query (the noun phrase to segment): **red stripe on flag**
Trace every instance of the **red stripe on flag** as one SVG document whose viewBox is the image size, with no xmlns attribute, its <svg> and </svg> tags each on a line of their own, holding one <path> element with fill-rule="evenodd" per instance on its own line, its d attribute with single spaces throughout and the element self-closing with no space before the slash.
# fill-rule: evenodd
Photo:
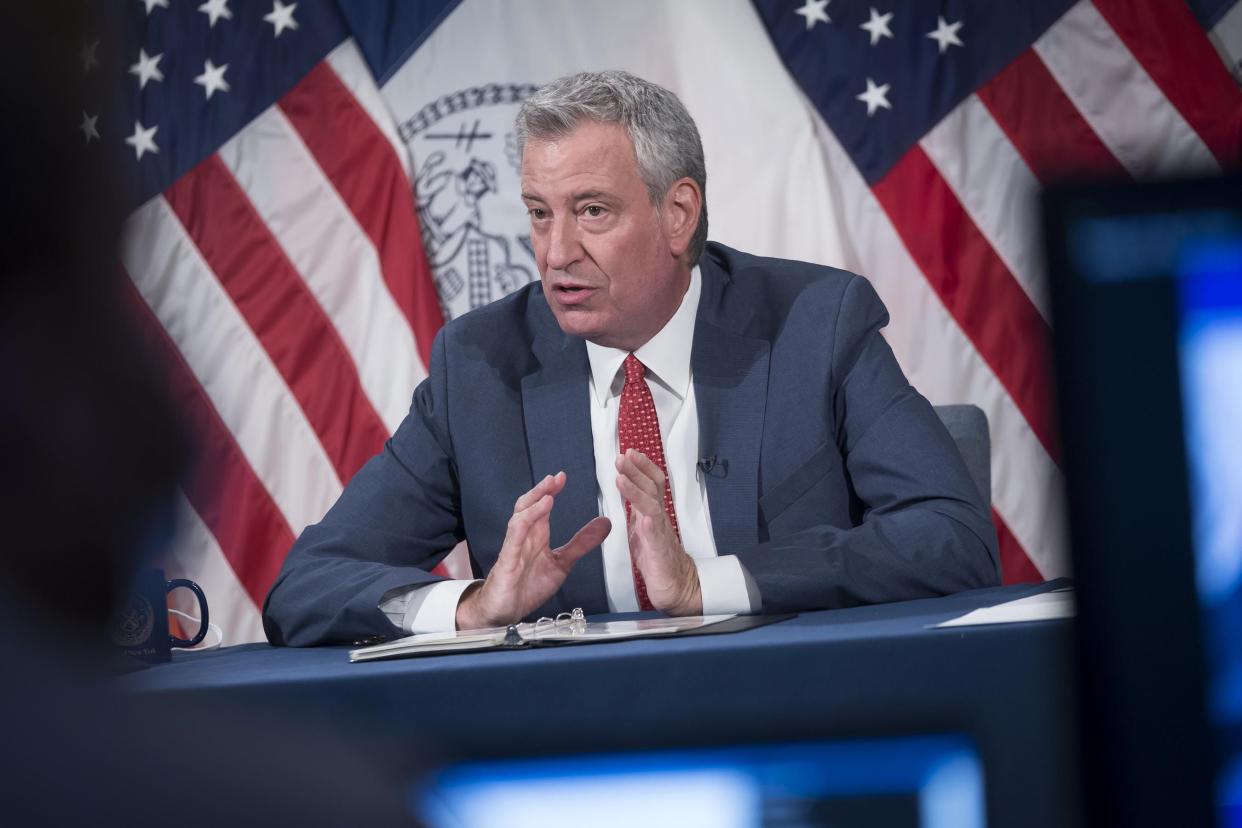
<svg viewBox="0 0 1242 828">
<path fill-rule="evenodd" d="M 916 145 L 872 189 L 918 266 L 986 363 L 1004 386 L 1055 463 L 1059 455 L 1051 408 L 1050 329 L 1025 292 L 976 226 L 923 150 Z"/>
<path fill-rule="evenodd" d="M 389 433 L 362 387 L 356 367 L 334 326 L 222 160 L 214 153 L 173 184 L 164 196 L 287 383 L 343 482 L 347 482 L 359 468 L 381 449 Z"/>
<path fill-rule="evenodd" d="M 1185 1 L 1163 0 L 1159 2 L 1135 2 L 1131 0 L 1094 0 L 1095 7 L 1172 104 L 1200 137 L 1224 167 L 1232 168 L 1242 164 L 1242 88 L 1231 75 Z"/>
<path fill-rule="evenodd" d="M 433 338 L 443 323 L 439 302 L 424 251 L 411 187 L 390 143 L 327 63 L 318 64 L 278 103 L 378 251 L 384 278 L 399 307 L 411 324 L 425 366 L 429 366 Z"/>
<path fill-rule="evenodd" d="M 977 91 L 977 95 L 1034 174 L 1044 183 L 1069 174 L 1086 172 L 1128 178 L 1127 171 L 1096 134 L 1062 89 L 1038 55 L 1032 50 L 1027 50 L 991 80 Z"/>
<path fill-rule="evenodd" d="M 169 390 L 195 441 L 194 463 L 182 486 L 187 498 L 216 540 L 234 572 L 255 605 L 260 607 L 294 539 L 293 532 L 245 457 L 226 424 L 220 418 L 212 402 L 175 345 L 128 277 L 124 294 L 132 303 L 139 330 L 165 369 Z"/>
<path fill-rule="evenodd" d="M 1036 583 L 1044 581 L 1044 577 L 1029 558 L 1020 544 L 997 511 L 993 508 L 992 515 L 998 536 L 1003 584 Z"/>
</svg>

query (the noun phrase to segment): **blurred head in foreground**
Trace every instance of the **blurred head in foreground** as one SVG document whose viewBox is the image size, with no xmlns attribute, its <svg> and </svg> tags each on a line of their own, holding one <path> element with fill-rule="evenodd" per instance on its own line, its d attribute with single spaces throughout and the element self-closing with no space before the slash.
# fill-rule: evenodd
<svg viewBox="0 0 1242 828">
<path fill-rule="evenodd" d="M 0 799 L 7 824 L 221 825 L 243 820 L 273 825 L 409 824 L 405 793 L 413 772 L 410 751 L 370 729 L 313 711 L 240 707 L 198 692 L 190 699 L 116 691 L 101 676 L 108 664 L 103 632 L 110 612 L 137 567 L 150 563 L 171 536 L 170 503 L 186 452 L 170 399 L 142 346 L 136 307 L 116 250 L 122 223 L 100 143 L 76 128 L 85 112 L 102 113 L 86 81 L 80 49 L 98 36 L 73 4 L 20 4 L 7 9 L 0 37 L 0 105 L 10 118 L 0 137 L 0 421 L 0 523 L 5 536 L 0 568 L 0 657 L 18 677 L 0 688 L 0 726 L 11 748 L 0 762 Z"/>
<path fill-rule="evenodd" d="M 101 144 L 75 128 L 86 111 L 101 112 L 101 96 L 86 83 L 102 73 L 84 74 L 81 44 L 90 43 L 86 19 L 68 7 L 21 4 L 7 11 L 0 50 L 1 106 L 12 118 L 0 137 L 0 335 L 0 453 L 5 466 L 0 522 L 5 528 L 6 550 L 0 565 L 0 592 L 79 630 L 98 629 L 139 558 L 167 528 L 167 506 L 184 453 L 170 402 L 134 331 L 116 248 L 122 218 L 110 198 L 115 189 L 107 179 Z"/>
</svg>

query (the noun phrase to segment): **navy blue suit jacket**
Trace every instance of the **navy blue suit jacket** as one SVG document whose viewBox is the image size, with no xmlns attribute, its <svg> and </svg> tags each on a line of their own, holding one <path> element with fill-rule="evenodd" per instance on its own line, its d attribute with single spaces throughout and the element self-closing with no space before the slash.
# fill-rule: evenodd
<svg viewBox="0 0 1242 828">
<path fill-rule="evenodd" d="M 711 243 L 701 259 L 702 288 L 691 357 L 700 426 L 699 456 L 718 458 L 705 480 L 718 553 L 737 555 L 758 584 L 765 612 L 810 610 L 938 595 L 999 582 L 997 543 L 989 512 L 947 432 L 926 400 L 909 385 L 880 333 L 888 314 L 867 280 L 841 270 L 748 255 Z M 537 283 L 447 324 L 435 341 L 428 378 L 415 391 L 410 413 L 381 453 L 360 470 L 322 521 L 307 528 L 292 548 L 264 606 L 265 630 L 274 644 L 309 645 L 395 632 L 378 605 L 388 591 L 437 580 L 429 571 L 462 539 L 468 539 L 473 570 L 484 576 L 496 560 L 516 498 L 546 474 L 565 470 L 569 479 L 551 514 L 551 545 L 559 546 L 598 512 L 585 342 L 562 333 Z M 590 614 L 609 611 L 599 550 L 583 558 L 539 615 L 580 607 Z"/>
</svg>

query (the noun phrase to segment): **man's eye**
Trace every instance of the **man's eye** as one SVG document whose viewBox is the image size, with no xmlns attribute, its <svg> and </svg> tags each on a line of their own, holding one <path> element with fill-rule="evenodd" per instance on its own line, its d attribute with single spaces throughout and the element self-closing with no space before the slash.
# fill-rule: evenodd
<svg viewBox="0 0 1242 828">
<path fill-rule="evenodd" d="M 528 212 L 532 219 L 538 220 L 542 220 L 546 215 L 546 211 L 541 208 L 531 208 Z"/>
<path fill-rule="evenodd" d="M 590 217 L 600 217 L 605 213 L 605 209 L 599 205 L 590 205 L 583 211 Z"/>
</svg>

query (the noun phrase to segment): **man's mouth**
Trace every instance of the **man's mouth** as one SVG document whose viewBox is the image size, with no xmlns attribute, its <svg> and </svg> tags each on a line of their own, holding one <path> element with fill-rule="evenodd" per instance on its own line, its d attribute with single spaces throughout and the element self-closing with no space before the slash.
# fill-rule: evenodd
<svg viewBox="0 0 1242 828">
<path fill-rule="evenodd" d="M 585 285 L 567 284 L 559 284 L 554 287 L 553 291 L 558 301 L 564 305 L 572 305 L 581 303 L 591 296 L 594 292 L 595 288 Z"/>
</svg>

